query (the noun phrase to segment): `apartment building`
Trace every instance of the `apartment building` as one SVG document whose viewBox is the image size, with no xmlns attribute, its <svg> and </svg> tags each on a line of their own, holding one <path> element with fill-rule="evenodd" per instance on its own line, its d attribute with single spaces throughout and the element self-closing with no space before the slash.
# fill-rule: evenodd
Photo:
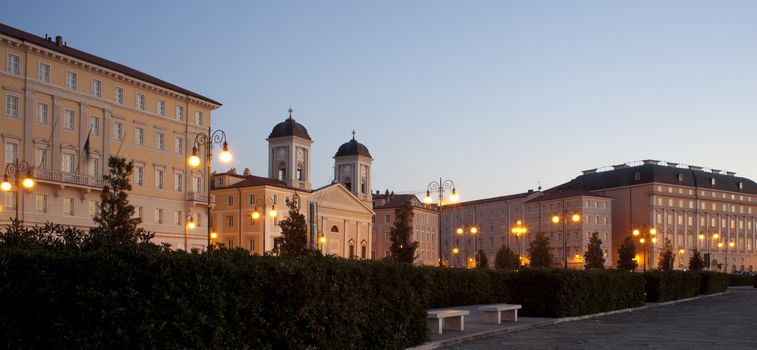
<svg viewBox="0 0 757 350">
<path fill-rule="evenodd" d="M 436 266 L 438 262 L 438 213 L 435 207 L 422 204 L 414 194 L 397 194 L 387 191 L 382 195 L 378 190 L 373 196 L 373 209 L 375 214 L 372 233 L 373 247 L 371 254 L 372 259 L 380 259 L 390 256 L 391 238 L 390 232 L 396 218 L 395 211 L 409 201 L 413 211 L 412 226 L 412 236 L 411 240 L 419 243 L 416 253 L 415 264 Z"/>
<path fill-rule="evenodd" d="M 187 164 L 187 155 L 196 134 L 209 130 L 212 111 L 220 107 L 221 103 L 123 65 L 68 46 L 62 37 L 44 38 L 0 24 L 0 137 L 4 165 L 11 164 L 27 165 L 36 184 L 32 189 L 19 191 L 15 181 L 11 190 L 4 193 L 0 224 L 6 224 L 11 217 L 18 217 L 30 225 L 41 224 L 47 221 L 86 228 L 93 224 L 92 218 L 98 209 L 103 174 L 108 171 L 107 159 L 115 154 L 134 162 L 133 189 L 129 197 L 146 230 L 156 232 L 156 242 L 167 243 L 177 249 L 205 248 L 206 244 L 205 232 L 208 191 L 206 184 L 208 174 L 191 172 Z M 185 224 L 190 217 L 199 227 L 189 231 Z M 14 180 L 16 173 L 9 173 L 10 180 Z"/>
</svg>

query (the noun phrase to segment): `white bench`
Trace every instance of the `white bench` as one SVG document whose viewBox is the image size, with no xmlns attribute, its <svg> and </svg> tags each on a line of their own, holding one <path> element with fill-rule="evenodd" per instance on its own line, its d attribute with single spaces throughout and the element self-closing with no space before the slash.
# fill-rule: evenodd
<svg viewBox="0 0 757 350">
<path fill-rule="evenodd" d="M 479 307 L 479 311 L 483 312 L 483 322 L 493 324 L 499 324 L 503 321 L 508 321 L 517 322 L 517 317 L 518 309 L 521 309 L 521 305 L 517 304 L 498 304 L 494 305 L 488 305 Z"/>
<path fill-rule="evenodd" d="M 464 331 L 464 317 L 470 314 L 468 310 L 454 310 L 448 309 L 446 310 L 431 310 L 427 312 L 427 321 L 428 327 L 433 333 L 442 334 L 444 329 Z"/>
</svg>

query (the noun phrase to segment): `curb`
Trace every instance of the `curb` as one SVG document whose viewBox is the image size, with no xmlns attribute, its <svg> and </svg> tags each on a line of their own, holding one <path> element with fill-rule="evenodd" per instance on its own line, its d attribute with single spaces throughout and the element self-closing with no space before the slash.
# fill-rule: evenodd
<svg viewBox="0 0 757 350">
<path fill-rule="evenodd" d="M 616 310 L 593 314 L 561 318 L 504 328 L 472 333 L 453 338 L 426 343 L 412 348 L 407 348 L 407 350 L 430 350 L 489 337 L 537 328 L 569 322 L 582 320 L 622 313 L 628 313 L 656 307 L 675 304 L 690 301 L 727 294 L 728 290 L 720 293 L 701 295 L 694 297 L 645 305 L 639 307 Z"/>
</svg>

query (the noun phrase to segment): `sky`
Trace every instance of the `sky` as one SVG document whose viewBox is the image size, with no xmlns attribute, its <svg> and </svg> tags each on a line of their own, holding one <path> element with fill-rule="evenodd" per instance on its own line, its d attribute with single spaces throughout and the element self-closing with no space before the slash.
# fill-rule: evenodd
<svg viewBox="0 0 757 350">
<path fill-rule="evenodd" d="M 656 159 L 728 170 L 756 180 L 757 121 L 757 1 L 205 1 L 43 1 L 29 0 L 4 3 L 0 22 L 42 36 L 62 35 L 70 46 L 134 68 L 224 103 L 212 116 L 212 126 L 226 131 L 237 169 L 250 168 L 255 175 L 267 175 L 267 137 L 274 125 L 284 120 L 291 105 L 296 120 L 306 126 L 312 139 L 313 187 L 329 184 L 333 177 L 333 154 L 356 131 L 356 139 L 368 147 L 373 157 L 372 190 L 423 193 L 431 180 L 453 180 L 463 201 L 556 186 L 577 176 L 583 170 L 645 159 Z"/>
</svg>

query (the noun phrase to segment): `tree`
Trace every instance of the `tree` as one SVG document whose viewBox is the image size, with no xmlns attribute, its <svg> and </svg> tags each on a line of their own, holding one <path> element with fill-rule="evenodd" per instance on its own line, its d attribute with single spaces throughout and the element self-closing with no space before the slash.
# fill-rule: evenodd
<svg viewBox="0 0 757 350">
<path fill-rule="evenodd" d="M 395 210 L 395 219 L 392 227 L 390 231 L 390 236 L 391 244 L 390 249 L 391 259 L 397 261 L 412 264 L 415 258 L 415 252 L 419 244 L 417 241 L 411 241 L 412 235 L 412 219 L 414 215 L 412 206 L 409 200 Z"/>
<path fill-rule="evenodd" d="M 604 269 L 605 258 L 604 257 L 604 253 L 602 249 L 602 241 L 599 239 L 598 232 L 593 232 L 590 238 L 587 250 L 584 255 L 585 265 L 585 269 Z"/>
<path fill-rule="evenodd" d="M 539 232 L 529 244 L 528 252 L 531 267 L 542 268 L 547 268 L 552 267 L 553 262 L 553 258 L 550 246 L 550 240 L 543 233 Z"/>
<path fill-rule="evenodd" d="M 502 246 L 497 252 L 495 259 L 495 268 L 497 269 L 512 270 L 517 270 L 520 266 L 520 257 L 516 254 L 507 246 Z"/>
<path fill-rule="evenodd" d="M 700 271 L 704 269 L 705 265 L 704 261 L 700 252 L 698 249 L 692 249 L 692 254 L 689 260 L 689 261 L 688 265 L 690 270 L 696 271 Z"/>
<path fill-rule="evenodd" d="M 663 248 L 659 256 L 658 269 L 662 271 L 672 271 L 674 266 L 674 262 L 675 256 L 672 249 L 672 243 L 669 238 L 665 238 Z"/>
<path fill-rule="evenodd" d="M 125 159 L 111 156 L 108 161 L 109 167 L 109 173 L 103 176 L 105 184 L 100 196 L 100 207 L 94 218 L 95 225 L 90 231 L 91 244 L 100 245 L 121 245 L 129 243 L 148 243 L 155 235 L 137 226 L 142 223 L 141 218 L 135 216 L 135 208 L 128 202 L 128 193 L 132 188 L 130 180 L 134 165 L 131 161 L 127 163 Z"/>
<path fill-rule="evenodd" d="M 477 257 L 477 267 L 484 268 L 488 268 L 489 266 L 488 262 L 488 258 L 484 250 L 479 250 Z"/>
<path fill-rule="evenodd" d="M 300 197 L 296 192 L 292 199 L 285 202 L 289 209 L 288 217 L 280 222 L 281 234 L 277 241 L 276 248 L 280 256 L 300 256 L 309 255 L 310 250 L 307 245 L 307 223 L 304 215 L 300 213 Z"/>
<path fill-rule="evenodd" d="M 631 236 L 627 236 L 624 241 L 622 245 L 618 249 L 618 257 L 617 266 L 619 270 L 633 271 L 638 267 L 638 263 L 635 259 L 636 253 L 636 248 L 632 239 Z"/>
</svg>

